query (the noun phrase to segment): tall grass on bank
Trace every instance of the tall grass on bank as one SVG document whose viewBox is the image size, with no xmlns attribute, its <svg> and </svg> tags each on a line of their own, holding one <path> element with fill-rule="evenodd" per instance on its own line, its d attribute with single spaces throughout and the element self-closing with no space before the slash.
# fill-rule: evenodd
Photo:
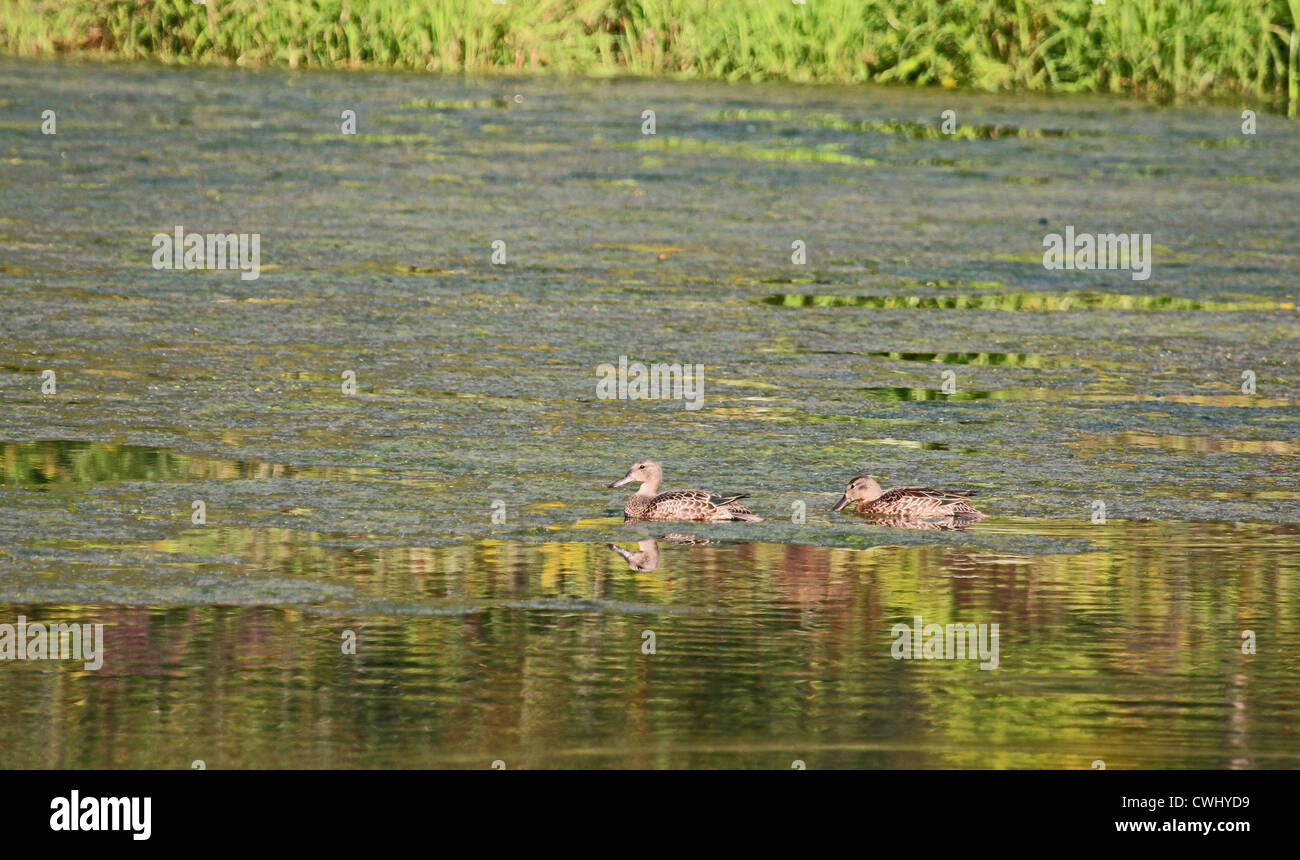
<svg viewBox="0 0 1300 860">
<path fill-rule="evenodd" d="M 787 0 L 511 0 L 499 5 L 489 0 L 208 0 L 205 6 L 188 0 L 0 0 L 0 49 L 14 54 L 95 53 L 129 59 L 323 67 L 385 67 L 449 72 L 550 71 L 584 74 L 679 75 L 719 79 L 918 83 L 979 88 L 1150 93 L 1165 98 L 1231 93 L 1263 98 L 1295 114 L 1300 98 L 1300 0 L 1024 0 L 810 0 L 801 6 Z"/>
</svg>

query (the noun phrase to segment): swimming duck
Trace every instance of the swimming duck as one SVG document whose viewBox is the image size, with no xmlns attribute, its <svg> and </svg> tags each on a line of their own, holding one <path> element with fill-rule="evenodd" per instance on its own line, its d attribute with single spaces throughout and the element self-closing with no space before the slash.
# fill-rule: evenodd
<svg viewBox="0 0 1300 860">
<path fill-rule="evenodd" d="M 639 461 L 632 466 L 624 477 L 609 484 L 612 489 L 633 482 L 640 482 L 641 486 L 625 505 L 625 520 L 683 520 L 701 522 L 715 522 L 734 521 L 759 522 L 763 520 L 738 501 L 748 495 L 719 496 L 702 490 L 680 490 L 657 493 L 663 478 L 662 467 L 656 462 L 648 459 Z"/>
<path fill-rule="evenodd" d="M 855 504 L 857 514 L 875 517 L 892 517 L 910 520 L 941 518 L 955 518 L 959 520 L 974 521 L 988 516 L 969 505 L 970 492 L 941 490 L 919 487 L 905 487 L 883 491 L 871 475 L 860 475 L 849 482 L 841 499 L 834 507 L 834 512 Z"/>
</svg>

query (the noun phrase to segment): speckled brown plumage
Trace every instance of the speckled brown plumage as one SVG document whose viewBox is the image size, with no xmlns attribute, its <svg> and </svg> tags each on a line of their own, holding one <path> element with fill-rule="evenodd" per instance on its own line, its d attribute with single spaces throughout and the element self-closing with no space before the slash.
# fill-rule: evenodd
<svg viewBox="0 0 1300 860">
<path fill-rule="evenodd" d="M 969 503 L 970 493 L 920 487 L 906 487 L 882 491 L 872 476 L 862 475 L 849 482 L 843 496 L 833 509 L 837 511 L 854 504 L 857 514 L 877 518 L 901 518 L 909 520 L 952 517 L 968 521 L 961 526 L 988 516 L 977 510 Z"/>
<path fill-rule="evenodd" d="M 623 478 L 610 484 L 611 488 L 634 482 L 640 482 L 641 486 L 625 505 L 625 520 L 646 520 L 712 522 L 739 521 L 758 522 L 763 520 L 738 501 L 747 494 L 721 496 L 700 490 L 679 490 L 657 493 L 663 477 L 661 465 L 652 460 L 643 460 L 636 462 Z"/>
</svg>

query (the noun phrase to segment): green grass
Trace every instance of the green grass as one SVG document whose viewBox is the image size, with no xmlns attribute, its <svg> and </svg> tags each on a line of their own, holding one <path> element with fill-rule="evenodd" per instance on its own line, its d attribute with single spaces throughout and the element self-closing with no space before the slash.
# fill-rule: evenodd
<svg viewBox="0 0 1300 860">
<path fill-rule="evenodd" d="M 1087 0 L 813 0 L 799 6 L 788 0 L 509 0 L 503 6 L 484 0 L 213 0 L 205 6 L 179 0 L 0 0 L 0 49 L 14 54 L 95 53 L 126 59 L 331 68 L 379 67 L 449 72 L 552 72 L 583 74 L 673 75 L 713 79 L 907 83 L 1003 90 L 1123 92 L 1173 98 L 1231 94 L 1250 96 L 1295 114 L 1300 97 L 1300 0 L 1112 0 L 1100 5 Z"/>
</svg>

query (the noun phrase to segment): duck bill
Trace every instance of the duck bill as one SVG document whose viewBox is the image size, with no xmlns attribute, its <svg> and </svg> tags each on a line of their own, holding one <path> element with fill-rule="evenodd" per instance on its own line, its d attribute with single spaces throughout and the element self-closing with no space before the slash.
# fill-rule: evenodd
<svg viewBox="0 0 1300 860">
<path fill-rule="evenodd" d="M 849 498 L 846 493 L 833 508 L 832 510 L 837 512 L 841 510 L 845 507 L 851 502 Z"/>
<path fill-rule="evenodd" d="M 623 486 L 633 481 L 633 479 L 630 473 L 621 478 L 607 485 L 610 488 L 615 488 Z"/>
</svg>

